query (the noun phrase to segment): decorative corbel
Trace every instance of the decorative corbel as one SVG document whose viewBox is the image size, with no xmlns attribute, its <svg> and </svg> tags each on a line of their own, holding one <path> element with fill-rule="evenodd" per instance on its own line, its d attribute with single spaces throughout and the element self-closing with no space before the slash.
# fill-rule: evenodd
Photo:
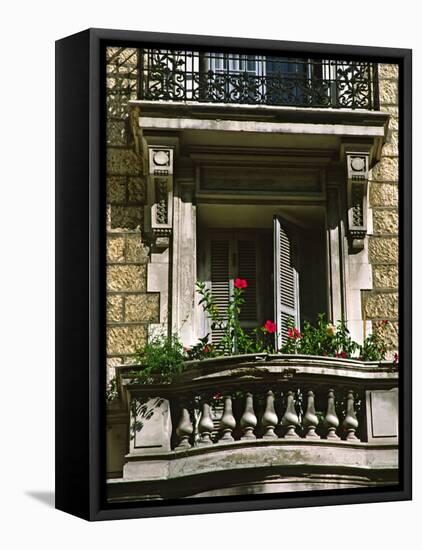
<svg viewBox="0 0 422 550">
<path fill-rule="evenodd" d="M 159 146 L 149 146 L 148 151 L 149 171 L 147 196 L 148 200 L 145 209 L 145 230 L 146 234 L 151 240 L 155 249 L 165 249 L 169 247 L 173 224 L 173 149 L 169 147 Z"/>
<path fill-rule="evenodd" d="M 358 252 L 364 248 L 364 244 L 367 231 L 367 186 L 369 170 L 369 152 L 346 152 L 347 166 L 347 197 L 348 219 L 348 229 L 349 245 L 352 251 Z"/>
</svg>

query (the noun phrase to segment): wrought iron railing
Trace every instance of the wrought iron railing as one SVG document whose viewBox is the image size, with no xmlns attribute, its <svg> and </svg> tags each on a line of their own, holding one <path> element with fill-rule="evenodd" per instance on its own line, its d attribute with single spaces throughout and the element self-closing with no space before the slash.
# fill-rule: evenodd
<svg viewBox="0 0 422 550">
<path fill-rule="evenodd" d="M 138 97 L 143 100 L 197 102 L 330 108 L 344 108 L 377 110 L 379 106 L 377 65 L 372 62 L 305 59 L 234 53 L 214 53 L 186 50 L 142 49 L 139 53 L 139 78 Z"/>
</svg>

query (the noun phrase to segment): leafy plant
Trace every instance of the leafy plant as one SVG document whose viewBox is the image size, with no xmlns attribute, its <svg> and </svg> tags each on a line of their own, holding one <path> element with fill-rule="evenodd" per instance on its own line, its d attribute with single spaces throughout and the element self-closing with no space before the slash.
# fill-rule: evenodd
<svg viewBox="0 0 422 550">
<path fill-rule="evenodd" d="M 117 382 L 117 381 L 116 377 L 114 377 L 109 380 L 108 386 L 106 392 L 106 399 L 109 403 L 110 402 L 114 400 L 118 397 Z"/>
<path fill-rule="evenodd" d="M 304 322 L 302 333 L 295 328 L 292 320 L 290 323 L 286 340 L 281 349 L 281 353 L 293 353 L 307 355 L 313 355 L 344 358 L 354 358 L 367 361 L 380 361 L 385 359 L 386 351 L 386 347 L 384 342 L 380 335 L 374 333 L 368 336 L 364 341 L 363 345 L 360 345 L 351 338 L 350 333 L 344 321 L 339 321 L 336 326 L 327 321 L 324 314 L 319 314 L 316 326 L 312 326 L 308 321 Z"/>
<path fill-rule="evenodd" d="M 222 339 L 217 343 L 211 343 L 209 333 L 190 348 L 184 348 L 178 336 L 174 334 L 168 337 L 163 335 L 153 337 L 146 345 L 136 350 L 135 361 L 140 365 L 134 372 L 141 383 L 170 383 L 185 370 L 187 360 L 201 360 L 205 358 L 251 353 L 275 353 L 274 343 L 277 326 L 273 321 L 267 320 L 265 324 L 248 332 L 240 325 L 241 308 L 245 301 L 244 294 L 248 282 L 238 277 L 234 282 L 233 292 L 226 311 L 220 311 L 211 292 L 203 282 L 197 282 L 197 291 L 200 296 L 200 304 L 209 317 L 212 331 L 218 329 L 222 331 Z M 370 334 L 361 345 L 352 340 L 345 322 L 340 321 L 335 325 L 327 320 L 325 314 L 319 314 L 315 327 L 305 320 L 301 332 L 291 320 L 287 328 L 287 335 L 279 353 L 311 355 L 344 358 L 353 358 L 368 361 L 380 361 L 386 358 L 386 344 L 378 333 Z M 116 380 L 112 378 L 107 391 L 107 399 L 112 400 L 117 396 Z M 399 361 L 396 357 L 395 364 Z"/>
<path fill-rule="evenodd" d="M 183 345 L 177 335 L 172 335 L 168 337 L 159 335 L 154 337 L 144 346 L 136 350 L 135 357 L 135 361 L 139 364 L 140 370 L 135 371 L 140 381 L 147 383 L 169 383 L 178 375 L 182 373 L 185 367 L 186 354 L 184 350 Z"/>
<path fill-rule="evenodd" d="M 365 339 L 363 344 L 360 348 L 360 354 L 362 359 L 368 361 L 377 361 L 385 358 L 386 352 L 386 346 L 384 341 L 379 334 L 374 332 Z"/>
<path fill-rule="evenodd" d="M 265 352 L 274 353 L 274 334 L 277 326 L 269 319 L 264 326 L 255 328 L 248 334 L 240 324 L 240 316 L 241 308 L 245 301 L 244 296 L 244 291 L 247 287 L 247 281 L 237 277 L 234 282 L 233 293 L 229 300 L 227 310 L 222 312 L 218 309 L 211 291 L 203 282 L 197 282 L 196 287 L 201 298 L 199 303 L 207 313 L 211 322 L 211 331 L 218 329 L 223 333 L 221 340 L 214 346 L 209 341 L 209 334 L 200 342 L 198 351 L 197 346 L 188 351 L 195 350 L 195 359 L 202 348 L 207 350 L 207 357 L 214 356 Z"/>
</svg>

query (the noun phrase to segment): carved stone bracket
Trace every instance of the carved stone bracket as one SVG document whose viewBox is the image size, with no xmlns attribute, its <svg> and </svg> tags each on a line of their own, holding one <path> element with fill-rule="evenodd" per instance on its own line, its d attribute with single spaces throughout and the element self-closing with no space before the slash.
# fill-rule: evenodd
<svg viewBox="0 0 422 550">
<path fill-rule="evenodd" d="M 369 171 L 369 152 L 350 152 L 346 151 L 347 171 L 347 197 L 348 219 L 348 229 L 349 245 L 352 251 L 357 252 L 363 249 L 367 230 L 367 186 Z"/>
<path fill-rule="evenodd" d="M 149 175 L 148 182 L 147 204 L 145 208 L 145 232 L 155 249 L 164 249 L 169 247 L 173 224 L 173 160 L 174 156 L 172 148 L 160 146 L 148 146 Z"/>
</svg>

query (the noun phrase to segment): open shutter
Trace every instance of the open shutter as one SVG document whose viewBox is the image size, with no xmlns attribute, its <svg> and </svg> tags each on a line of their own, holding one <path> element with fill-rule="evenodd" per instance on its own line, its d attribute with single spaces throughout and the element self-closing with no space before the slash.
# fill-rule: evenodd
<svg viewBox="0 0 422 550">
<path fill-rule="evenodd" d="M 299 327 L 300 323 L 299 306 L 299 281 L 297 263 L 297 238 L 295 228 L 289 223 L 287 223 L 278 216 L 274 216 L 274 287 L 275 309 L 275 317 L 277 325 L 277 349 L 280 349 L 287 336 L 289 321 L 293 321 L 295 326 Z"/>
<path fill-rule="evenodd" d="M 228 239 L 212 239 L 210 243 L 211 285 L 212 294 L 216 305 L 221 313 L 226 312 L 228 307 L 230 296 L 230 276 L 229 261 L 230 243 Z M 214 329 L 212 332 L 212 339 L 213 343 L 218 343 L 224 334 L 222 329 Z"/>
</svg>

